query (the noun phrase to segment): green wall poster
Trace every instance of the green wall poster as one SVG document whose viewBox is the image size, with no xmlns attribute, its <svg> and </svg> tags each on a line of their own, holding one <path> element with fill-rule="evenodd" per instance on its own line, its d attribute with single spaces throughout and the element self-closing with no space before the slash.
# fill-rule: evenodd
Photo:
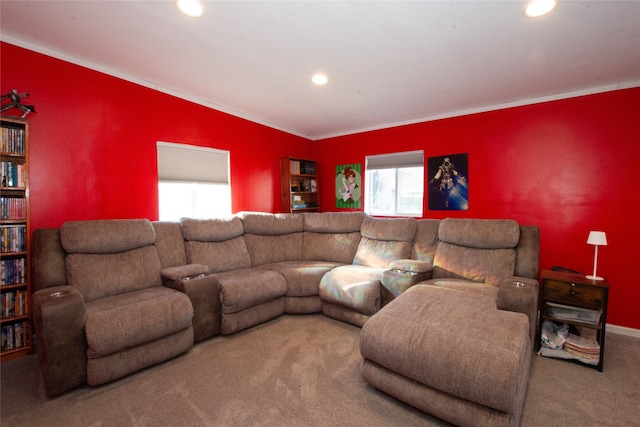
<svg viewBox="0 0 640 427">
<path fill-rule="evenodd" d="M 361 164 L 347 164 L 345 165 L 338 165 L 336 168 L 335 186 L 336 204 L 336 208 L 361 208 Z"/>
</svg>

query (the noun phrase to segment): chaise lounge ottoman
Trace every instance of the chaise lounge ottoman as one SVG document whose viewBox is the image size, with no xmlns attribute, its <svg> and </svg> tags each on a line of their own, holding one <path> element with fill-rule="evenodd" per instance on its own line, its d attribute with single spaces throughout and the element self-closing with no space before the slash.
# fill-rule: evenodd
<svg viewBox="0 0 640 427">
<path fill-rule="evenodd" d="M 529 336 L 529 321 L 525 314 L 498 310 L 494 299 L 458 290 L 426 285 L 416 285 L 407 290 L 370 318 L 361 330 L 360 349 L 363 358 L 362 375 L 366 382 L 388 394 L 419 409 L 455 425 L 484 426 L 516 426 L 520 423 L 529 377 L 532 348 Z"/>
</svg>

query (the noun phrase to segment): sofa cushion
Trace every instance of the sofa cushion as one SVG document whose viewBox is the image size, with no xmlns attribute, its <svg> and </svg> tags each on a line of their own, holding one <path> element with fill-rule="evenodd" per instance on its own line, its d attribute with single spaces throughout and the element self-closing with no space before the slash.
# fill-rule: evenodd
<svg viewBox="0 0 640 427">
<path fill-rule="evenodd" d="M 429 285 L 458 290 L 481 295 L 488 297 L 495 301 L 498 295 L 499 287 L 491 284 L 475 282 L 464 279 L 446 278 L 440 278 L 438 279 L 431 279 L 420 282 L 420 285 Z"/>
<path fill-rule="evenodd" d="M 228 240 L 214 242 L 186 241 L 185 246 L 188 262 L 194 264 L 201 264 L 205 265 L 209 268 L 209 272 L 213 273 L 239 269 L 251 268 L 251 259 L 243 237 L 236 237 Z"/>
<path fill-rule="evenodd" d="M 295 233 L 276 235 L 258 235 L 250 233 L 245 233 L 244 238 L 251 260 L 252 266 L 258 266 L 263 264 L 287 261 L 296 261 L 302 259 L 303 239 L 303 232 L 295 232 Z"/>
<path fill-rule="evenodd" d="M 379 269 L 368 267 L 353 265 L 347 265 L 338 267 L 325 274 L 320 283 L 320 287 L 319 291 L 321 300 L 334 304 L 348 307 L 360 313 L 367 315 L 371 315 L 377 312 L 380 308 L 381 299 L 380 292 L 380 279 L 385 269 Z"/>
<path fill-rule="evenodd" d="M 417 221 L 412 218 L 380 218 L 364 217 L 361 228 L 361 238 L 355 255 L 353 260 L 353 264 L 377 268 L 388 268 L 390 263 L 396 260 L 410 257 L 412 245 L 417 225 Z"/>
<path fill-rule="evenodd" d="M 362 224 L 363 219 L 368 215 L 361 211 L 353 212 L 326 212 L 320 213 L 314 212 L 304 213 L 304 231 L 308 231 L 318 233 L 344 233 L 359 232 Z"/>
<path fill-rule="evenodd" d="M 441 220 L 439 228 L 438 237 L 440 241 L 460 246 L 483 249 L 493 249 L 514 248 L 517 246 L 520 236 L 520 228 L 518 223 L 513 220 L 466 219 L 454 218 L 448 218 Z"/>
<path fill-rule="evenodd" d="M 156 236 L 155 246 L 158 252 L 160 259 L 162 268 L 180 266 L 187 263 L 183 237 L 180 224 L 176 222 L 162 221 L 156 221 L 152 223 Z"/>
<path fill-rule="evenodd" d="M 63 249 L 68 253 L 108 254 L 127 251 L 146 246 L 153 245 L 155 241 L 155 231 L 150 221 L 146 219 L 133 219 L 129 220 L 106 220 L 72 221 L 64 223 L 60 228 L 60 239 Z"/>
<path fill-rule="evenodd" d="M 192 323 L 193 311 L 191 303 L 186 294 L 167 288 L 159 286 L 153 288 L 124 293 L 99 299 L 86 305 L 86 318 L 85 331 L 88 345 L 87 354 L 89 358 L 97 358 L 145 343 L 153 341 L 189 328 Z"/>
<path fill-rule="evenodd" d="M 519 276 L 538 280 L 539 268 L 539 254 L 540 240 L 539 227 L 535 226 L 520 226 L 520 237 L 517 248 L 515 275 Z"/>
<path fill-rule="evenodd" d="M 433 219 L 422 219 L 417 221 L 417 228 L 412 250 L 411 258 L 414 259 L 428 262 L 433 264 L 434 257 L 438 242 L 438 234 L 441 220 Z"/>
<path fill-rule="evenodd" d="M 365 217 L 362 222 L 360 232 L 363 237 L 376 240 L 389 241 L 393 241 L 412 242 L 415 236 L 417 225 L 417 221 L 412 218 L 381 218 Z"/>
<path fill-rule="evenodd" d="M 256 268 L 262 269 L 276 271 L 283 275 L 287 283 L 287 291 L 286 296 L 293 297 L 319 296 L 319 284 L 321 279 L 327 272 L 340 265 L 336 263 L 321 261 L 289 261 L 262 265 Z"/>
<path fill-rule="evenodd" d="M 360 241 L 355 255 L 353 260 L 353 264 L 363 266 L 381 269 L 388 269 L 392 261 L 409 258 L 412 246 L 410 242 L 396 241 L 388 241 L 372 239 L 363 236 Z"/>
<path fill-rule="evenodd" d="M 531 353 L 527 315 L 495 309 L 495 300 L 478 296 L 470 298 L 466 292 L 429 286 L 418 285 L 411 288 L 383 308 L 364 325 L 360 337 L 360 350 L 364 358 L 406 378 L 456 397 L 504 412 L 511 413 L 526 389 L 529 372 Z"/>
<path fill-rule="evenodd" d="M 302 255 L 304 260 L 313 261 L 327 261 L 346 264 L 352 263 L 361 238 L 360 232 L 328 233 L 324 233 L 305 231 L 303 234 L 303 251 Z"/>
<path fill-rule="evenodd" d="M 65 285 L 68 283 L 67 279 L 65 262 L 65 254 L 60 243 L 60 233 L 59 229 L 51 228 L 42 228 L 34 230 L 32 238 L 32 276 L 33 292 L 50 287 Z"/>
<path fill-rule="evenodd" d="M 460 278 L 489 284 L 493 286 L 498 286 L 506 278 L 513 275 L 515 264 L 515 249 L 481 249 L 458 246 L 451 244 L 440 242 L 437 249 L 434 261 L 433 278 Z"/>
<path fill-rule="evenodd" d="M 274 214 L 258 212 L 241 212 L 236 215 L 243 220 L 244 232 L 254 234 L 275 236 L 294 233 L 299 233 L 303 231 L 304 216 L 297 214 L 290 214 L 278 213 Z"/>
<path fill-rule="evenodd" d="M 229 240 L 236 237 L 242 236 L 244 232 L 243 224 L 239 217 L 224 217 L 226 218 L 203 219 L 184 218 L 180 220 L 184 240 L 189 241 L 212 242 L 217 242 Z"/>
<path fill-rule="evenodd" d="M 287 291 L 287 284 L 283 276 L 277 272 L 273 271 L 257 269 L 244 269 L 246 270 L 224 272 L 215 274 L 220 284 L 220 296 L 222 313 L 235 313 L 260 304 L 265 303 L 285 295 Z"/>
<path fill-rule="evenodd" d="M 154 246 L 145 247 L 131 250 L 125 252 L 109 254 L 95 254 L 73 253 L 66 256 L 66 265 L 68 284 L 78 289 L 82 294 L 86 302 L 109 296 L 161 285 L 160 266 L 160 261 Z"/>
</svg>

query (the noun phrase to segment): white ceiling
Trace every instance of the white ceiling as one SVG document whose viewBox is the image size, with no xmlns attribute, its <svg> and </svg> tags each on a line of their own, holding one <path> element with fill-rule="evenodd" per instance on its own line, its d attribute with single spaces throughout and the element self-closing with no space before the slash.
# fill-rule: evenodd
<svg viewBox="0 0 640 427">
<path fill-rule="evenodd" d="M 0 1 L 0 36 L 5 41 L 121 77 L 195 102 L 310 139 L 316 139 L 487 110 L 640 85 L 640 1 L 561 1 L 553 14 L 536 20 L 522 17 L 523 0 L 499 1 L 249 1 L 205 1 L 205 16 L 191 19 L 179 13 L 173 1 Z M 324 88 L 311 85 L 310 76 L 321 70 L 331 78 Z"/>
</svg>

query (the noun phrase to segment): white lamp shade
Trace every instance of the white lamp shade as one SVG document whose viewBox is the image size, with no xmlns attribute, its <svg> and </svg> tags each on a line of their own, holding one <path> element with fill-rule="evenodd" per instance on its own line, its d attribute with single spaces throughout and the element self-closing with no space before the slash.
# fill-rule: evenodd
<svg viewBox="0 0 640 427">
<path fill-rule="evenodd" d="M 591 231 L 588 237 L 587 243 L 592 245 L 605 246 L 607 245 L 607 241 L 605 232 L 599 231 Z"/>
</svg>

